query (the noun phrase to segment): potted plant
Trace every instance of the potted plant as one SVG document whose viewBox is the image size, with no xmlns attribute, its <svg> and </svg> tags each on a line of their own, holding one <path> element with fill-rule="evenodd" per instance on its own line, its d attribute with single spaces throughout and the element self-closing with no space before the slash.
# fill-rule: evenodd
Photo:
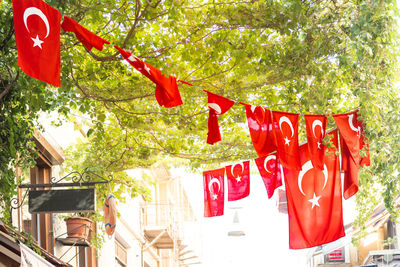
<svg viewBox="0 0 400 267">
<path fill-rule="evenodd" d="M 73 216 L 66 219 L 65 220 L 67 228 L 67 232 L 68 238 L 82 238 L 89 241 L 92 227 L 92 220 L 86 217 L 77 216 Z"/>
</svg>

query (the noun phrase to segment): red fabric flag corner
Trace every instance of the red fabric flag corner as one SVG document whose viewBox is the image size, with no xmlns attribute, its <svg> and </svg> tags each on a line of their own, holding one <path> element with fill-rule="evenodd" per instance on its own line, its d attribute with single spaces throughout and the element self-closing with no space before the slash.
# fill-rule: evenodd
<svg viewBox="0 0 400 267">
<path fill-rule="evenodd" d="M 240 164 L 226 166 L 226 170 L 228 186 L 228 201 L 233 201 L 238 200 L 244 198 L 248 196 L 250 192 L 250 172 L 249 161 L 245 161 Z"/>
<path fill-rule="evenodd" d="M 368 140 L 365 135 L 363 125 L 362 120 L 360 120 L 359 123 L 361 131 L 360 142 L 360 151 L 364 149 L 365 148 L 366 155 L 360 159 L 360 165 L 361 167 L 366 166 L 370 166 L 370 157 L 369 144 Z"/>
<path fill-rule="evenodd" d="M 270 110 L 264 108 L 259 106 L 255 106 L 242 103 L 245 107 L 247 120 L 251 138 L 254 147 L 259 157 L 263 157 L 267 155 L 276 150 L 274 142 L 271 113 Z"/>
<path fill-rule="evenodd" d="M 169 108 L 181 105 L 183 103 L 178 89 L 176 77 L 172 76 L 167 77 L 158 69 L 143 61 L 137 57 L 126 51 L 122 49 L 117 46 L 114 46 L 120 53 L 132 66 L 149 79 L 156 84 L 155 95 L 157 101 L 159 105 L 164 107 Z"/>
<path fill-rule="evenodd" d="M 299 249 L 312 247 L 335 241 L 345 235 L 343 226 L 342 203 L 341 185 L 339 167 L 339 160 L 336 153 L 338 147 L 337 136 L 337 130 L 331 133 L 334 137 L 334 148 L 329 148 L 327 154 L 324 159 L 324 166 L 323 170 L 313 167 L 311 160 L 309 156 L 307 143 L 299 147 L 302 167 L 301 171 L 284 168 L 289 220 L 289 247 L 292 249 Z"/>
<path fill-rule="evenodd" d="M 336 123 L 340 133 L 344 140 L 347 146 L 352 157 L 358 165 L 360 161 L 360 144 L 361 128 L 361 124 L 358 120 L 358 113 L 357 115 L 358 110 L 348 113 L 340 114 L 336 114 L 332 115 Z"/>
<path fill-rule="evenodd" d="M 338 127 L 340 134 L 342 165 L 342 171 L 344 175 L 343 195 L 346 200 L 358 192 L 358 171 L 360 166 L 370 166 L 370 161 L 369 146 L 363 132 L 362 122 L 359 118 L 358 114 L 358 110 L 348 113 L 332 115 Z M 367 154 L 362 158 L 360 154 L 360 151 L 366 145 Z"/>
<path fill-rule="evenodd" d="M 272 197 L 276 188 L 280 187 L 282 184 L 282 180 L 281 167 L 277 153 L 273 153 L 265 157 L 255 159 L 255 162 L 262 178 L 268 194 L 268 198 Z"/>
<path fill-rule="evenodd" d="M 323 169 L 323 164 L 325 153 L 325 145 L 321 144 L 325 136 L 326 132 L 327 119 L 325 115 L 305 115 L 305 120 L 307 136 L 308 151 L 310 152 L 310 156 L 312 163 L 315 168 Z"/>
<path fill-rule="evenodd" d="M 221 136 L 219 128 L 218 120 L 217 116 L 225 113 L 234 105 L 234 101 L 216 94 L 212 93 L 208 91 L 204 90 L 207 93 L 208 97 L 209 117 L 208 122 L 208 126 L 207 143 L 211 145 L 221 140 Z"/>
<path fill-rule="evenodd" d="M 272 112 L 273 117 L 274 135 L 276 140 L 276 144 L 280 161 L 283 166 L 290 169 L 296 170 L 300 170 L 301 168 L 299 160 L 298 130 L 299 114 L 275 111 Z"/>
<path fill-rule="evenodd" d="M 341 154 L 342 162 L 341 166 L 341 170 L 344 174 L 343 185 L 343 195 L 344 199 L 348 199 L 352 196 L 358 192 L 358 178 L 359 164 L 357 164 L 351 156 L 350 152 L 342 136 L 340 135 Z"/>
<path fill-rule="evenodd" d="M 62 29 L 66 32 L 74 32 L 77 39 L 90 51 L 93 47 L 100 51 L 102 51 L 104 43 L 105 44 L 110 44 L 110 42 L 98 36 L 92 32 L 85 28 L 79 24 L 74 20 L 66 16 L 65 15 L 62 25 L 61 24 Z"/>
<path fill-rule="evenodd" d="M 203 172 L 204 196 L 204 216 L 207 217 L 220 216 L 224 214 L 224 180 L 225 168 L 221 168 L 219 169 L 211 170 Z"/>
<path fill-rule="evenodd" d="M 60 87 L 60 28 L 61 14 L 49 5 L 40 0 L 27 0 L 21 1 L 17 0 L 13 0 L 13 14 L 15 33 L 18 55 L 18 65 L 27 75 L 55 86 Z"/>
</svg>

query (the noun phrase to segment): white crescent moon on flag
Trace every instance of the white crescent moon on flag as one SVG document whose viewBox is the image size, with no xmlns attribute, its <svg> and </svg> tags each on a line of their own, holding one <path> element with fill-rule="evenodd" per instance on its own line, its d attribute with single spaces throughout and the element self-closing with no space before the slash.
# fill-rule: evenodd
<svg viewBox="0 0 400 267">
<path fill-rule="evenodd" d="M 208 107 L 214 110 L 217 114 L 218 115 L 222 114 L 221 113 L 221 109 L 219 105 L 215 103 L 208 103 Z"/>
<path fill-rule="evenodd" d="M 328 177 L 328 172 L 326 164 L 324 164 L 324 168 L 323 172 L 325 180 L 324 181 L 324 185 L 322 189 L 323 191 L 327 183 Z"/>
<path fill-rule="evenodd" d="M 46 26 L 46 36 L 43 38 L 47 38 L 50 32 L 50 28 L 49 23 L 47 18 L 41 10 L 35 7 L 30 7 L 26 9 L 25 9 L 23 17 L 24 22 L 26 29 L 30 32 L 27 22 L 28 17 L 32 15 L 36 15 L 40 17 L 45 24 Z"/>
<path fill-rule="evenodd" d="M 256 108 L 257 108 L 257 106 L 251 105 L 251 109 L 252 113 L 254 113 Z"/>
<path fill-rule="evenodd" d="M 209 182 L 208 186 L 210 194 L 211 193 L 218 194 L 221 188 L 220 182 L 219 179 L 215 178 L 212 178 Z M 217 183 L 218 185 L 218 192 L 214 192 L 212 189 L 212 185 L 213 183 Z"/>
<path fill-rule="evenodd" d="M 279 126 L 281 131 L 282 131 L 282 127 L 281 127 L 284 122 L 286 122 L 290 127 L 292 132 L 291 137 L 293 137 L 294 133 L 294 129 L 292 124 L 288 117 L 284 116 L 282 116 L 279 121 Z"/>
<path fill-rule="evenodd" d="M 233 174 L 233 169 L 238 165 L 240 165 L 242 168 L 242 175 L 244 170 L 244 166 L 243 162 L 239 164 L 232 165 L 230 170 L 231 172 L 231 177 L 235 177 Z"/>
<path fill-rule="evenodd" d="M 313 133 L 315 138 L 317 138 L 315 134 L 315 128 L 316 126 L 320 126 L 321 128 L 321 139 L 324 135 L 324 134 L 322 122 L 321 120 L 314 120 L 313 125 L 312 123 L 312 127 Z"/>
<path fill-rule="evenodd" d="M 302 181 L 305 174 L 310 170 L 314 168 L 312 164 L 311 160 L 309 160 L 302 166 L 302 170 L 299 172 L 298 181 L 298 186 L 301 193 L 305 196 L 305 194 L 302 188 Z M 323 172 L 324 176 L 324 184 L 322 189 L 323 191 L 327 183 L 328 177 L 328 172 L 327 167 L 324 163 L 324 168 Z"/>
<path fill-rule="evenodd" d="M 271 173 L 268 168 L 267 165 L 268 161 L 273 159 L 276 160 L 276 156 L 274 155 L 269 155 L 269 157 L 268 155 L 264 161 L 264 169 L 269 173 Z"/>
<path fill-rule="evenodd" d="M 350 114 L 352 115 L 348 115 L 348 121 L 350 128 L 354 131 L 358 133 L 359 131 L 359 129 L 354 126 L 353 123 L 353 118 L 354 114 Z"/>
</svg>

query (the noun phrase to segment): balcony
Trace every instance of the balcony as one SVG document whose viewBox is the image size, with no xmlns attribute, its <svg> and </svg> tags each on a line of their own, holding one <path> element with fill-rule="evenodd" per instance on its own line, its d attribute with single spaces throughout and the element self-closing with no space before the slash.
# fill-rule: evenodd
<svg viewBox="0 0 400 267">
<path fill-rule="evenodd" d="M 178 223 L 173 219 L 176 218 L 173 210 L 170 205 L 166 204 L 146 204 L 141 207 L 142 215 L 142 228 L 144 232 L 145 237 L 150 241 L 149 246 L 153 246 L 160 249 L 174 249 L 174 241 L 178 242 L 178 234 L 177 236 Z"/>
</svg>

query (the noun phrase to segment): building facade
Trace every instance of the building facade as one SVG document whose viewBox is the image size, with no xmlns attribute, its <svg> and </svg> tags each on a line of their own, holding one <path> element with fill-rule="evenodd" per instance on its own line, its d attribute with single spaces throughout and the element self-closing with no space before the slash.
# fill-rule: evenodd
<svg viewBox="0 0 400 267">
<path fill-rule="evenodd" d="M 151 191 L 151 201 L 145 199 L 141 196 L 128 200 L 124 203 L 119 203 L 118 210 L 120 214 L 117 223 L 116 232 L 114 236 L 106 240 L 100 252 L 99 266 L 126 266 L 157 267 L 169 267 L 188 266 L 200 263 L 198 254 L 193 245 L 200 240 L 198 225 L 187 196 L 179 178 L 172 175 L 163 164 L 150 169 L 142 169 L 131 172 L 131 176 L 140 177 L 144 175 L 154 182 L 154 186 L 149 185 Z"/>
</svg>

